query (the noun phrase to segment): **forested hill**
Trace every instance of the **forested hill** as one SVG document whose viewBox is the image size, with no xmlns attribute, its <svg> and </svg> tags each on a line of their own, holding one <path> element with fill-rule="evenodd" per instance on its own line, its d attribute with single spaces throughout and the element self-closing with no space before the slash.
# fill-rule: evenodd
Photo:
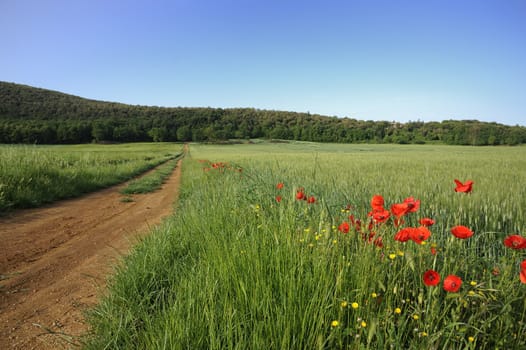
<svg viewBox="0 0 526 350">
<path fill-rule="evenodd" d="M 513 145 L 526 143 L 526 127 L 481 122 L 474 120 L 456 121 L 399 123 L 384 121 L 363 121 L 354 119 L 323 116 L 314 114 L 244 108 L 204 108 L 139 106 L 91 100 L 62 93 L 13 83 L 0 82 L 0 143 L 35 143 L 50 144 L 104 142 L 165 141 L 214 141 L 256 138 L 352 143 L 364 142 L 377 143 L 418 143 L 439 142 L 449 144 L 474 145 L 495 145 L 506 144 Z"/>
</svg>

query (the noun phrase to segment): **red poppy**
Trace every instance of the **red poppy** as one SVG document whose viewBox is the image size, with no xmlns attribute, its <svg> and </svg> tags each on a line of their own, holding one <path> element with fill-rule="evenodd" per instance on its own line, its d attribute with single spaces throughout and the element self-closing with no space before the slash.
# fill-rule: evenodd
<svg viewBox="0 0 526 350">
<path fill-rule="evenodd" d="M 461 183 L 458 179 L 453 180 L 456 184 L 455 192 L 470 193 L 472 190 L 473 181 L 469 180 L 464 183 L 465 184 Z"/>
<path fill-rule="evenodd" d="M 408 212 L 411 213 L 415 212 L 419 209 L 420 205 L 420 200 L 416 200 L 412 197 L 409 197 L 404 200 L 404 204 L 407 204 L 408 208 Z"/>
<path fill-rule="evenodd" d="M 461 278 L 455 275 L 448 275 L 444 280 L 443 285 L 443 289 L 448 292 L 452 292 L 454 293 L 458 291 L 460 289 L 462 282 Z"/>
<path fill-rule="evenodd" d="M 526 260 L 523 260 L 521 263 L 520 280 L 521 282 L 526 284 Z"/>
<path fill-rule="evenodd" d="M 526 238 L 519 235 L 510 235 L 504 239 L 504 245 L 507 247 L 514 249 L 526 249 Z"/>
<path fill-rule="evenodd" d="M 420 244 L 424 241 L 428 239 L 430 237 L 431 233 L 428 228 L 424 226 L 419 226 L 421 227 L 415 228 L 413 229 L 411 233 L 411 238 L 415 243 Z"/>
<path fill-rule="evenodd" d="M 383 211 L 384 209 L 384 198 L 380 195 L 376 195 L 372 197 L 371 206 L 372 207 L 374 211 Z"/>
<path fill-rule="evenodd" d="M 432 255 L 436 255 L 437 253 L 437 249 L 435 247 L 431 247 L 430 250 L 430 251 Z"/>
<path fill-rule="evenodd" d="M 308 205 L 309 204 L 312 204 L 316 202 L 316 200 L 314 196 L 310 196 L 307 200 Z"/>
<path fill-rule="evenodd" d="M 387 221 L 389 219 L 390 213 L 388 210 L 380 210 L 382 211 L 377 211 L 373 212 L 373 218 L 376 223 L 383 223 Z"/>
<path fill-rule="evenodd" d="M 394 236 L 394 240 L 402 242 L 407 242 L 410 238 L 411 240 L 412 228 L 405 228 L 401 230 Z"/>
<path fill-rule="evenodd" d="M 348 233 L 350 229 L 350 227 L 349 223 L 345 222 L 343 222 L 343 223 L 339 225 L 338 230 L 343 233 Z"/>
<path fill-rule="evenodd" d="M 278 196 L 280 195 L 276 196 L 275 198 L 278 203 L 281 202 L 282 198 L 282 196 Z"/>
<path fill-rule="evenodd" d="M 306 199 L 306 196 L 304 192 L 300 190 L 296 193 L 296 198 L 297 200 L 301 200 Z"/>
<path fill-rule="evenodd" d="M 423 275 L 423 281 L 426 286 L 437 286 L 440 281 L 440 277 L 439 273 L 433 270 L 427 270 Z"/>
<path fill-rule="evenodd" d="M 409 211 L 409 205 L 406 203 L 396 203 L 391 206 L 391 212 L 394 216 L 398 218 L 402 216 L 407 214 Z"/>
<path fill-rule="evenodd" d="M 419 223 L 424 226 L 428 227 L 433 225 L 435 224 L 435 220 L 425 217 L 427 218 L 424 218 L 420 219 Z"/>
<path fill-rule="evenodd" d="M 284 187 L 284 183 L 281 182 L 277 184 L 276 187 L 278 189 L 282 189 Z"/>
<path fill-rule="evenodd" d="M 451 229 L 451 233 L 456 237 L 460 239 L 466 239 L 470 237 L 474 234 L 470 229 L 464 226 L 460 225 L 458 226 L 456 226 Z"/>
</svg>

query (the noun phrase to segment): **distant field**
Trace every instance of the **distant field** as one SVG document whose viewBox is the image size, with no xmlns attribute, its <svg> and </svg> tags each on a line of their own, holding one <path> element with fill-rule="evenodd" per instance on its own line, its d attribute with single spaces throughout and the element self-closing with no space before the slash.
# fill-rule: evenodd
<svg viewBox="0 0 526 350">
<path fill-rule="evenodd" d="M 92 144 L 82 145 L 54 146 L 0 145 L 0 213 L 10 209 L 36 206 L 59 199 L 71 197 L 121 182 L 143 172 L 148 169 L 177 155 L 181 150 L 181 145 L 168 143 L 136 143 L 132 144 L 98 145 Z"/>
<path fill-rule="evenodd" d="M 483 148 L 440 146 L 346 145 L 295 143 L 222 146 L 193 144 L 183 166 L 183 185 L 176 215 L 143 241 L 112 280 L 109 294 L 90 315 L 94 335 L 87 340 L 87 348 L 210 349 L 380 349 L 384 348 L 407 349 L 517 349 L 526 347 L 526 285 L 520 281 L 520 264 L 526 257 L 526 249 L 511 249 L 502 243 L 511 234 L 526 234 L 524 189 L 526 184 L 526 147 Z M 408 199 L 419 204 L 396 220 L 392 205 Z M 474 181 L 472 194 L 454 192 L 454 178 Z M 388 216 L 377 216 L 371 202 L 374 195 L 383 195 Z M 459 224 L 475 233 L 463 240 L 454 236 L 451 229 Z M 434 220 L 429 237 L 422 235 L 419 220 L 427 217 Z M 405 228 L 421 232 L 406 243 L 396 239 Z M 440 275 L 430 277 L 429 269 Z"/>
</svg>

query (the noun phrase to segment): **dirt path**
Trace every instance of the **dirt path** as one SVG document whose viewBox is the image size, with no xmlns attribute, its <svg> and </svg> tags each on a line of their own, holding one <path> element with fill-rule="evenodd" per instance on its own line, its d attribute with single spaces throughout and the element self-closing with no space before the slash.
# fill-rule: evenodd
<svg viewBox="0 0 526 350">
<path fill-rule="evenodd" d="M 96 297 L 101 291 L 106 278 L 121 256 L 126 253 L 137 237 L 147 232 L 150 227 L 161 222 L 162 218 L 172 213 L 174 203 L 177 198 L 181 168 L 181 161 L 162 189 L 153 193 L 133 196 L 134 202 L 120 202 L 123 196 L 118 192 L 122 185 L 103 190 L 77 199 L 63 201 L 44 208 L 19 211 L 10 217 L 0 218 L 0 337 L 0 349 L 55 349 L 72 348 L 79 344 L 77 337 L 88 330 L 83 318 L 83 311 L 96 303 Z"/>
</svg>

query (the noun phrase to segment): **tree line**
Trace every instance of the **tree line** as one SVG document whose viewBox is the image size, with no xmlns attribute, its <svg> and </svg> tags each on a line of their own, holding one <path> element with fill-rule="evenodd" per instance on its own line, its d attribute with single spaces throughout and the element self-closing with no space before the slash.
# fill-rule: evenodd
<svg viewBox="0 0 526 350">
<path fill-rule="evenodd" d="M 516 145 L 526 143 L 526 127 L 482 122 L 475 120 L 447 120 L 440 122 L 425 122 L 417 121 L 405 123 L 382 121 L 366 121 L 348 118 L 329 117 L 315 114 L 245 108 L 204 108 L 139 106 L 91 100 L 57 92 L 13 83 L 0 82 L 0 143 L 70 144 L 96 142 L 185 141 L 217 141 L 258 138 L 324 142 L 353 143 L 440 143 L 456 145 Z"/>
</svg>

